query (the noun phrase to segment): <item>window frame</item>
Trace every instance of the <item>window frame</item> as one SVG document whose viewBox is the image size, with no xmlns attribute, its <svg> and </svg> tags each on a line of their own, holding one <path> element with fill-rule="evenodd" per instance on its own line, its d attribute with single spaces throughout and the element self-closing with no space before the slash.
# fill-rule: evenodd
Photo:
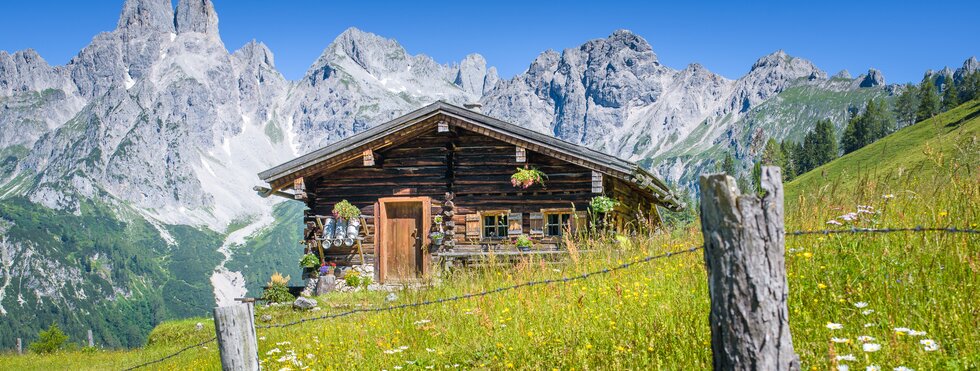
<svg viewBox="0 0 980 371">
<path fill-rule="evenodd" d="M 540 213 L 544 216 L 542 221 L 543 227 L 542 229 L 544 237 L 562 237 L 567 229 L 567 230 L 571 231 L 575 213 L 572 209 L 560 208 L 562 209 L 542 209 Z M 557 216 L 558 220 L 557 224 L 550 223 L 550 216 Z M 558 234 L 552 234 L 550 228 L 558 227 Z"/>
<path fill-rule="evenodd" d="M 508 220 L 509 210 L 494 210 L 490 211 L 480 212 L 481 239 L 500 240 L 504 240 L 509 238 L 508 232 L 509 228 Z M 487 219 L 487 218 L 493 217 L 496 225 L 487 225 Z M 495 230 L 497 236 L 490 236 L 487 232 L 491 230 Z"/>
</svg>

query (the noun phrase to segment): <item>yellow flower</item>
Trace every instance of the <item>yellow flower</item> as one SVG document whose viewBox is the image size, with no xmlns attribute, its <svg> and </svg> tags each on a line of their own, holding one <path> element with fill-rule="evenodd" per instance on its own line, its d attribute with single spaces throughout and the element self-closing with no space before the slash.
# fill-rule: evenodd
<svg viewBox="0 0 980 371">
<path fill-rule="evenodd" d="M 593 346 L 590 344 L 586 344 L 586 349 L 592 349 Z"/>
<path fill-rule="evenodd" d="M 818 283 L 817 287 L 820 289 L 826 289 L 828 286 L 822 283 Z"/>
<path fill-rule="evenodd" d="M 944 217 L 948 215 L 949 214 L 945 211 L 940 211 L 938 215 L 941 217 Z"/>
<path fill-rule="evenodd" d="M 808 258 L 806 259 L 812 258 L 813 254 L 809 252 L 805 252 L 802 254 L 804 258 Z"/>
</svg>

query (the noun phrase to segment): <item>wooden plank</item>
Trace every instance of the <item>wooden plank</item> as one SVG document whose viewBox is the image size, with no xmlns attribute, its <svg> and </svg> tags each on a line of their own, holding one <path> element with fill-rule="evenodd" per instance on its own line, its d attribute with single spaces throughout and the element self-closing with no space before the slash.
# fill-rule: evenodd
<svg viewBox="0 0 980 371">
<path fill-rule="evenodd" d="M 465 236 L 468 238 L 478 238 L 482 235 L 481 230 L 481 223 L 479 214 L 470 214 L 465 216 Z"/>
<path fill-rule="evenodd" d="M 508 214 L 508 236 L 518 236 L 523 234 L 523 213 L 512 213 L 514 212 Z"/>
<path fill-rule="evenodd" d="M 367 149 L 363 151 L 363 166 L 367 167 L 376 165 L 375 164 L 375 155 L 373 150 L 371 149 Z"/>
<path fill-rule="evenodd" d="M 541 212 L 533 212 L 529 214 L 530 223 L 529 236 L 533 238 L 539 238 L 544 236 L 544 214 Z"/>
<path fill-rule="evenodd" d="M 213 313 L 218 346 L 223 370 L 259 371 L 258 352 L 254 321 L 254 308 L 251 302 L 229 306 L 214 308 Z"/>
</svg>

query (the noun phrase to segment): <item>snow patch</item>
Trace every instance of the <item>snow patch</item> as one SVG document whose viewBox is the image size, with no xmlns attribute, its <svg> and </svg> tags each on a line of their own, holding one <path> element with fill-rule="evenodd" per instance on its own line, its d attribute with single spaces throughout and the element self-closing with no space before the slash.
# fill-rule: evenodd
<svg viewBox="0 0 980 371">
<path fill-rule="evenodd" d="M 227 306 L 236 304 L 234 298 L 244 297 L 247 291 L 243 274 L 237 271 L 231 271 L 224 266 L 233 258 L 233 248 L 244 244 L 249 236 L 251 236 L 265 227 L 272 224 L 275 220 L 270 213 L 265 213 L 257 220 L 244 227 L 229 234 L 224 241 L 222 245 L 218 250 L 224 257 L 222 261 L 215 269 L 211 277 L 211 282 L 214 288 L 214 292 L 217 306 Z"/>
</svg>

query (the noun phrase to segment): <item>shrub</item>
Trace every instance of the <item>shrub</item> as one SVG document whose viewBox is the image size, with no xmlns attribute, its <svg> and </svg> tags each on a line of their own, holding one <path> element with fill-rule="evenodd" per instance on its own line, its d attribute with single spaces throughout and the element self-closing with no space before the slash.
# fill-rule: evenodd
<svg viewBox="0 0 980 371">
<path fill-rule="evenodd" d="M 320 263 L 319 259 L 314 254 L 310 253 L 303 256 L 300 261 L 300 266 L 304 268 L 312 268 L 318 266 Z"/>
<path fill-rule="evenodd" d="M 524 249 L 531 248 L 533 244 L 531 240 L 527 235 L 523 234 L 522 234 L 516 238 L 515 244 L 518 248 L 522 248 Z"/>
<path fill-rule="evenodd" d="M 590 202 L 590 209 L 595 213 L 603 214 L 606 213 L 611 212 L 618 203 L 618 202 L 613 199 L 609 197 L 600 195 L 593 198 Z"/>
<path fill-rule="evenodd" d="M 290 278 L 289 276 L 283 277 L 280 273 L 276 272 L 271 276 L 270 280 L 267 284 L 267 287 L 263 293 L 262 298 L 272 303 L 284 303 L 293 301 L 295 298 L 291 293 L 290 295 L 287 284 Z"/>
<path fill-rule="evenodd" d="M 355 288 L 360 287 L 366 288 L 368 286 L 373 282 L 372 278 L 367 276 L 363 276 L 360 272 L 353 270 L 349 270 L 346 274 L 344 278 L 345 282 L 348 286 L 355 287 Z"/>
<path fill-rule="evenodd" d="M 56 324 L 52 323 L 47 330 L 43 330 L 39 332 L 37 341 L 33 342 L 29 347 L 31 351 L 39 354 L 52 353 L 65 347 L 65 343 L 68 341 L 68 336 L 64 334 Z"/>
</svg>

